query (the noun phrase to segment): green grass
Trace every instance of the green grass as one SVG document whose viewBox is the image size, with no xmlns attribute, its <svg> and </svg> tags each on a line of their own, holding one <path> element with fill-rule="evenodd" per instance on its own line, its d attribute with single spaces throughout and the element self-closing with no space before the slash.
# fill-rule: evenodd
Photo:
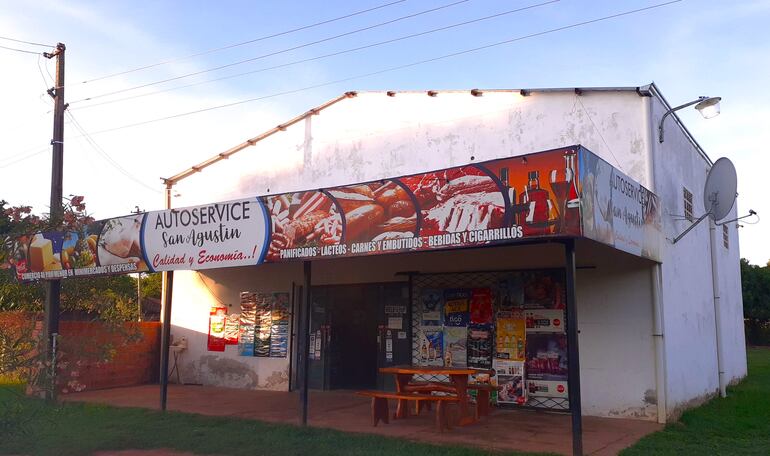
<svg viewBox="0 0 770 456">
<path fill-rule="evenodd" d="M 170 412 L 166 414 L 142 409 L 120 408 L 88 404 L 67 404 L 51 406 L 42 401 L 25 397 L 20 385 L 0 385 L 0 454 L 61 455 L 81 455 L 103 450 L 167 448 L 201 454 L 238 455 L 389 455 L 452 456 L 489 454 L 484 451 L 454 446 L 438 446 L 373 435 L 351 434 L 330 430 L 264 423 L 256 421 L 212 417 Z M 770 455 L 770 348 L 749 349 L 749 377 L 739 385 L 729 389 L 728 398 L 714 400 L 699 408 L 686 412 L 678 423 L 667 426 L 664 430 L 646 437 L 630 448 L 622 452 L 623 456 L 645 455 Z"/>
<path fill-rule="evenodd" d="M 622 456 L 649 455 L 770 455 L 770 347 L 748 349 L 749 377 L 738 385 L 728 389 L 728 397 L 715 399 L 701 407 L 685 412 L 679 422 L 669 425 L 663 430 L 641 439 L 637 444 L 621 453 Z"/>
<path fill-rule="evenodd" d="M 265 423 L 256 421 L 212 417 L 170 412 L 166 414 L 143 409 L 121 408 L 88 404 L 63 404 L 59 406 L 48 406 L 42 401 L 22 397 L 20 387 L 0 386 L 0 454 L 63 455 L 83 455 L 102 450 L 167 448 L 200 454 L 281 456 L 286 455 L 404 455 L 469 456 L 490 454 L 485 451 L 455 446 L 438 446 L 373 435 L 351 434 L 331 430 Z"/>
</svg>

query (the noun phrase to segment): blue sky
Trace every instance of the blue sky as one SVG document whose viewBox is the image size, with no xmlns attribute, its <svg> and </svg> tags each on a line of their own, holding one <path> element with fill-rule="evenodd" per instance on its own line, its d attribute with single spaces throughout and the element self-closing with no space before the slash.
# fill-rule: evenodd
<svg viewBox="0 0 770 456">
<path fill-rule="evenodd" d="M 147 211 L 163 207 L 158 176 L 168 176 L 348 90 L 633 86 L 655 81 L 672 104 L 688 101 L 700 95 L 723 96 L 722 115 L 706 122 L 692 109 L 680 115 L 713 160 L 724 155 L 735 161 L 739 174 L 739 210 L 753 209 L 770 219 L 770 206 L 761 190 L 770 161 L 763 145 L 770 141 L 765 119 L 770 118 L 769 97 L 763 87 L 770 74 L 770 41 L 765 30 L 770 16 L 770 0 L 731 2 L 686 0 L 661 8 L 401 70 L 153 124 L 93 135 L 93 141 L 133 179 L 124 175 L 67 123 L 65 193 L 85 194 L 96 217 L 116 216 L 139 206 Z M 0 0 L 0 35 L 46 43 L 64 42 L 67 46 L 67 96 L 78 124 L 91 133 L 132 123 L 337 80 L 662 2 L 660 0 L 591 1 L 564 0 L 425 36 L 321 60 L 88 109 L 76 100 L 281 50 L 447 4 L 453 0 L 409 0 L 351 18 L 256 43 L 86 84 L 81 81 L 139 66 L 276 33 L 389 2 L 385 0 L 310 2 L 246 2 L 10 1 Z M 50 157 L 43 151 L 50 136 L 50 101 L 42 95 L 53 63 L 35 56 L 0 50 L 0 98 L 5 108 L 0 115 L 0 170 L 9 176 L 1 185 L 0 196 L 14 203 L 32 204 L 39 210 L 46 210 Z M 545 2 L 541 0 L 522 1 L 470 0 L 424 15 L 222 70 L 114 96 L 119 98 L 296 61 Z M 759 265 L 770 259 L 770 242 L 766 242 L 762 223 L 741 228 L 741 254 Z M 4 41 L 1 45 L 31 47 Z"/>
</svg>

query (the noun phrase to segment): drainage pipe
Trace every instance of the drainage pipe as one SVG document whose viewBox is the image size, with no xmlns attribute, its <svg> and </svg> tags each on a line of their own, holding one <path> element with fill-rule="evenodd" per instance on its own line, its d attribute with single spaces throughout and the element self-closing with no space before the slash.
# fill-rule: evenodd
<svg viewBox="0 0 770 456">
<path fill-rule="evenodd" d="M 724 363 L 724 354 L 722 332 L 721 303 L 720 296 L 719 273 L 717 251 L 716 225 L 713 219 L 709 218 L 710 232 L 710 250 L 712 278 L 713 300 L 715 324 L 715 331 L 719 389 L 720 397 L 727 397 L 726 390 L 727 384 L 725 376 Z"/>
<path fill-rule="evenodd" d="M 652 299 L 653 311 L 653 337 L 655 356 L 655 373 L 657 412 L 657 422 L 661 424 L 665 424 L 667 420 L 666 368 L 666 364 L 663 316 L 661 288 L 661 265 L 656 263 L 650 268 L 651 276 Z"/>
</svg>

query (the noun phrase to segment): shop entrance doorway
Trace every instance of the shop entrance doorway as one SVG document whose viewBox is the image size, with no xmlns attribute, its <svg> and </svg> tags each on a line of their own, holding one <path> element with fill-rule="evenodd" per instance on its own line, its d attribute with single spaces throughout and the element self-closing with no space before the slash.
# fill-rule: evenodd
<svg viewBox="0 0 770 456">
<path fill-rule="evenodd" d="M 369 389 L 391 387 L 389 377 L 379 376 L 379 368 L 399 364 L 409 364 L 411 360 L 411 319 L 409 301 L 409 286 L 405 283 L 388 283 L 384 284 L 365 284 L 322 286 L 313 288 L 310 338 L 310 387 L 316 389 Z"/>
</svg>

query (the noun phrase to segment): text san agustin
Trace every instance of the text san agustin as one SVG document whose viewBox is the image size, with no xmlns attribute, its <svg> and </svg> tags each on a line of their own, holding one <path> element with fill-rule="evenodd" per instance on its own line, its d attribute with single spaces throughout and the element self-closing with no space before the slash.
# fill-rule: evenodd
<svg viewBox="0 0 770 456">
<path fill-rule="evenodd" d="M 185 244 L 203 248 L 207 243 L 218 243 L 240 238 L 242 234 L 239 228 L 229 227 L 228 223 L 249 220 L 252 201 L 237 202 L 218 204 L 178 210 L 157 212 L 154 225 L 155 229 L 160 231 L 164 249 L 170 246 Z M 206 262 L 240 260 L 249 258 L 248 254 L 237 250 L 230 253 L 218 255 L 207 255 L 206 250 L 201 250 L 198 255 L 197 263 L 201 264 Z M 162 265 L 192 263 L 194 259 L 187 259 L 185 254 L 181 256 L 174 255 L 161 257 L 158 253 L 153 260 L 153 266 Z M 210 229 L 197 229 L 201 225 L 216 225 Z M 174 232 L 189 227 L 189 231 Z"/>
</svg>

